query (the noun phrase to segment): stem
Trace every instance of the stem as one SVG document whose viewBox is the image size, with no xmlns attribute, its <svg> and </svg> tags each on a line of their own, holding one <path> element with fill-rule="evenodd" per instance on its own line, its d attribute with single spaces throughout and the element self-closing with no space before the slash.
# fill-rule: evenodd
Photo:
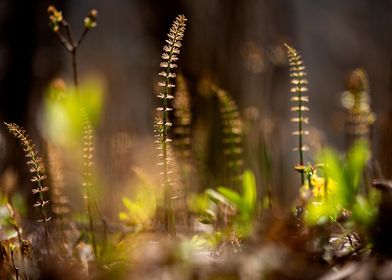
<svg viewBox="0 0 392 280">
<path fill-rule="evenodd" d="M 108 223 L 101 210 L 98 205 L 96 200 L 94 196 L 92 196 L 91 199 L 95 209 L 96 209 L 98 215 L 101 220 L 103 227 L 103 232 L 105 245 L 106 245 L 108 233 Z"/>
<path fill-rule="evenodd" d="M 71 52 L 73 47 L 67 40 L 60 31 L 54 33 L 56 34 L 60 42 L 63 46 L 68 52 Z"/>
<path fill-rule="evenodd" d="M 75 46 L 77 48 L 82 42 L 90 29 L 88 28 L 84 28 L 83 32 L 80 37 Z"/>
<path fill-rule="evenodd" d="M 76 92 L 77 92 L 79 98 L 79 96 L 78 91 L 79 93 L 78 86 L 78 77 L 77 64 L 77 60 L 76 53 L 77 47 L 74 46 L 72 50 L 71 51 L 72 61 L 73 79 L 74 84 Z"/>
<path fill-rule="evenodd" d="M 298 120 L 299 141 L 299 148 L 298 146 L 299 151 L 300 165 L 302 166 L 304 165 L 303 152 L 302 147 L 303 149 L 303 138 L 302 111 L 302 94 L 301 90 L 302 90 L 301 84 L 299 84 L 298 97 L 299 97 L 298 106 L 299 110 L 298 111 L 299 122 Z M 301 185 L 304 185 L 304 170 L 301 169 Z"/>
<path fill-rule="evenodd" d="M 7 206 L 12 216 L 12 226 L 15 231 L 16 231 L 17 235 L 18 242 L 19 244 L 19 248 L 21 256 L 22 267 L 24 266 L 24 262 L 23 245 L 22 238 L 20 233 L 20 229 L 17 223 L 17 222 L 14 209 L 10 202 L 10 198 L 8 196 L 7 201 Z"/>
<path fill-rule="evenodd" d="M 82 34 L 77 42 L 75 43 L 70 26 L 64 19 L 62 23 L 65 29 L 68 39 L 68 43 L 71 47 L 66 49 L 71 53 L 72 60 L 73 81 L 78 100 L 80 99 L 79 92 L 78 71 L 77 62 L 77 50 L 79 46 L 87 34 L 89 30 L 88 28 L 85 28 Z M 86 166 L 85 174 L 87 174 L 85 178 L 85 184 L 86 205 L 89 222 L 89 228 L 91 236 L 91 240 L 95 257 L 97 257 L 97 247 L 95 235 L 94 230 L 94 226 L 92 214 L 92 199 L 96 208 L 99 209 L 92 197 L 91 192 L 91 187 L 92 183 L 90 177 L 91 171 L 88 163 Z M 86 122 L 84 125 L 84 129 L 88 131 L 89 130 L 90 122 L 88 116 L 86 112 L 84 112 L 83 106 L 81 106 L 81 111 L 85 113 Z M 106 223 L 103 221 L 105 229 L 105 236 L 106 234 Z"/>
<path fill-rule="evenodd" d="M 38 194 L 39 194 L 39 198 L 41 205 L 40 207 L 41 211 L 41 219 L 44 225 L 45 233 L 45 243 L 48 256 L 49 254 L 50 256 L 49 236 L 49 233 L 47 221 L 47 217 L 46 212 L 44 206 L 44 201 L 45 201 L 43 196 L 42 191 L 39 191 Z M 33 154 L 32 158 L 36 171 L 36 175 L 38 179 L 41 175 L 37 168 L 38 168 L 38 163 L 37 165 L 35 157 Z M 42 184 L 41 180 L 38 180 L 37 182 L 38 188 L 39 190 L 42 190 Z"/>
<path fill-rule="evenodd" d="M 94 255 L 97 257 L 97 248 L 95 236 L 94 229 L 92 214 L 91 203 L 91 196 L 90 192 L 87 187 L 86 194 L 86 204 L 89 221 L 89 228 L 91 236 L 91 240 L 93 248 Z"/>
<path fill-rule="evenodd" d="M 95 257 L 97 257 L 97 247 L 94 228 L 93 217 L 92 212 L 93 214 L 93 197 L 91 192 L 92 182 L 91 174 L 92 174 L 90 166 L 90 161 L 92 158 L 92 141 L 91 126 L 90 121 L 86 112 L 85 112 L 82 107 L 81 112 L 83 117 L 85 118 L 83 122 L 83 128 L 84 132 L 82 140 L 84 144 L 83 149 L 87 154 L 83 154 L 84 162 L 84 182 L 83 184 L 85 188 L 86 203 L 87 213 L 89 221 L 89 228 L 91 236 L 91 240 Z"/>
<path fill-rule="evenodd" d="M 166 86 L 164 91 L 163 106 L 163 117 L 162 121 L 163 125 L 162 132 L 162 151 L 163 157 L 164 193 L 165 225 L 165 229 L 171 236 L 175 236 L 175 219 L 173 206 L 170 195 L 171 191 L 170 182 L 169 184 L 168 167 L 167 142 L 168 136 L 167 138 L 168 130 L 167 126 L 168 120 L 168 115 L 167 111 L 168 105 L 168 101 L 167 97 L 169 93 L 169 88 Z M 167 76 L 165 80 L 166 85 L 170 84 L 170 80 Z M 170 67 L 167 67 L 166 72 L 169 73 L 170 71 Z M 172 53 L 170 53 L 168 61 L 172 60 L 171 59 Z"/>
<path fill-rule="evenodd" d="M 19 280 L 19 269 L 16 267 L 14 259 L 14 252 L 15 251 L 11 250 L 11 258 L 12 266 L 15 272 L 15 274 L 16 280 Z"/>
</svg>

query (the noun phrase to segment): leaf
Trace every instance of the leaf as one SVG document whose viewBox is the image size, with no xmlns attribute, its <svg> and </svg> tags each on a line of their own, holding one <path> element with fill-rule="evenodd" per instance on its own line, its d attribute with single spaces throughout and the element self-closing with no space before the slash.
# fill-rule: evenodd
<svg viewBox="0 0 392 280">
<path fill-rule="evenodd" d="M 334 150 L 327 148 L 322 151 L 319 161 L 325 163 L 325 176 L 332 178 L 336 182 L 337 186 L 335 196 L 334 195 L 335 204 L 339 204 L 343 207 L 347 207 L 353 199 L 353 195 L 347 178 L 344 169 L 344 164 L 340 159 L 338 153 Z"/>
<path fill-rule="evenodd" d="M 217 190 L 220 194 L 224 196 L 229 202 L 238 208 L 241 208 L 242 204 L 242 199 L 240 195 L 236 192 L 228 188 L 222 187 L 218 187 Z"/>
<path fill-rule="evenodd" d="M 349 150 L 347 160 L 347 175 L 350 180 L 352 191 L 356 192 L 359 186 L 363 172 L 363 170 L 370 155 L 368 144 L 366 141 L 361 140 L 356 142 L 355 142 L 351 149 Z"/>
<path fill-rule="evenodd" d="M 133 207 L 133 204 L 129 198 L 125 197 L 124 198 L 123 196 L 122 201 L 125 207 L 129 210 Z"/>
<path fill-rule="evenodd" d="M 128 214 L 124 212 L 120 212 L 119 215 L 119 219 L 124 221 L 129 219 L 129 218 Z"/>
<path fill-rule="evenodd" d="M 212 189 L 207 189 L 205 192 L 205 193 L 213 202 L 217 203 L 221 203 L 225 205 L 233 206 L 231 202 L 224 196 L 218 192 Z"/>
<path fill-rule="evenodd" d="M 244 204 L 246 207 L 249 215 L 253 214 L 255 208 L 257 196 L 256 183 L 254 175 L 250 170 L 245 170 L 244 174 L 243 175 L 243 200 Z"/>
</svg>

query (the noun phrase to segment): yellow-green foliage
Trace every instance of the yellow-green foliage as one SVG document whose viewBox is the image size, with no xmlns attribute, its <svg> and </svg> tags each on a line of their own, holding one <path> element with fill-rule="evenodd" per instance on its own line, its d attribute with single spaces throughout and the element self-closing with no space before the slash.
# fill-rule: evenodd
<svg viewBox="0 0 392 280">
<path fill-rule="evenodd" d="M 43 129 L 51 142 L 66 148 L 73 148 L 80 145 L 84 127 L 82 109 L 88 116 L 90 121 L 93 125 L 99 121 L 103 103 L 103 86 L 101 81 L 97 79 L 91 79 L 82 84 L 77 92 L 74 87 L 68 88 L 57 85 L 50 87 L 47 92 L 45 102 L 45 121 L 43 125 Z"/>
<path fill-rule="evenodd" d="M 139 169 L 135 169 L 139 181 L 138 185 L 136 185 L 134 194 L 132 198 L 123 197 L 122 200 L 123 204 L 127 210 L 119 213 L 120 220 L 124 221 L 127 225 L 134 226 L 136 231 L 149 229 L 153 218 L 156 213 L 157 201 L 156 193 L 155 193 L 153 185 L 148 179 L 147 175 Z"/>
<path fill-rule="evenodd" d="M 378 195 L 373 189 L 368 196 L 361 194 L 360 189 L 361 178 L 367 161 L 370 155 L 368 144 L 364 141 L 359 141 L 354 144 L 347 154 L 347 158 L 341 158 L 337 152 L 331 149 L 325 149 L 320 155 L 319 160 L 325 164 L 324 176 L 327 176 L 328 180 L 323 180 L 324 186 L 327 190 L 327 195 L 311 198 L 307 205 L 306 220 L 308 224 L 312 225 L 325 223 L 329 221 L 334 221 L 346 210 L 351 211 L 353 220 L 358 227 L 367 227 L 373 222 L 377 212 Z"/>
<path fill-rule="evenodd" d="M 250 170 L 245 170 L 242 176 L 242 192 L 240 193 L 228 188 L 222 187 L 218 187 L 216 191 L 212 189 L 206 189 L 206 195 L 215 203 L 224 205 L 234 210 L 233 228 L 238 235 L 242 237 L 246 236 L 251 233 L 252 228 L 252 224 L 256 209 L 257 194 L 256 183 L 255 178 L 253 174 Z"/>
<path fill-rule="evenodd" d="M 123 205 L 127 208 L 128 212 L 120 212 L 119 217 L 122 221 L 124 221 L 129 225 L 135 226 L 137 230 L 145 229 L 149 229 L 151 225 L 150 224 L 152 218 L 155 213 L 156 203 L 155 197 L 150 195 L 152 194 L 151 190 L 140 188 L 135 191 L 137 192 L 135 198 L 131 200 L 127 197 L 122 198 Z"/>
</svg>

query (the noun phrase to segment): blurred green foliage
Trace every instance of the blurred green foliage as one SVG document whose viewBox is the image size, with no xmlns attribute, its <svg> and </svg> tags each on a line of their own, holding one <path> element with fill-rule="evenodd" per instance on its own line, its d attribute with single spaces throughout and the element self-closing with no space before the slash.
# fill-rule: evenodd
<svg viewBox="0 0 392 280">
<path fill-rule="evenodd" d="M 156 213 L 157 205 L 157 196 L 154 190 L 154 186 L 148 179 L 146 175 L 143 171 L 139 169 L 135 169 L 138 180 L 137 184 L 134 187 L 134 194 L 132 199 L 125 197 L 122 198 L 122 202 L 127 211 L 121 212 L 119 214 L 119 219 L 125 222 L 126 224 L 135 228 L 135 231 L 145 230 L 150 228 L 152 219 L 153 219 Z"/>
<path fill-rule="evenodd" d="M 54 143 L 67 148 L 72 148 L 80 144 L 83 130 L 83 113 L 87 114 L 90 122 L 95 125 L 99 120 L 103 104 L 104 87 L 100 79 L 92 78 L 81 84 L 78 90 L 74 88 L 68 88 L 58 83 L 52 84 L 49 88 L 46 95 L 44 111 L 45 120 L 43 126 L 43 130 L 47 137 Z"/>
<path fill-rule="evenodd" d="M 194 197 L 191 201 L 190 206 L 193 211 L 200 215 L 200 221 L 204 223 L 215 223 L 219 219 L 218 212 L 219 207 L 224 206 L 228 210 L 227 216 L 233 216 L 227 218 L 232 221 L 232 230 L 240 237 L 244 237 L 250 234 L 254 217 L 256 212 L 257 198 L 257 194 L 256 183 L 254 175 L 250 170 L 246 170 L 242 176 L 242 192 L 240 193 L 225 187 L 218 187 L 217 190 L 207 189 L 204 194 Z"/>
<path fill-rule="evenodd" d="M 319 161 L 324 163 L 324 177 L 322 181 L 327 191 L 322 195 L 311 197 L 306 207 L 306 213 L 305 220 L 310 225 L 320 225 L 329 222 L 334 222 L 346 211 L 350 212 L 351 220 L 357 229 L 365 229 L 371 225 L 377 214 L 379 195 L 376 189 L 370 189 L 367 194 L 360 188 L 363 176 L 366 164 L 370 157 L 370 153 L 367 141 L 358 141 L 350 149 L 344 159 L 335 150 L 328 148 L 323 150 L 319 156 Z M 319 187 L 312 185 L 313 189 Z"/>
</svg>

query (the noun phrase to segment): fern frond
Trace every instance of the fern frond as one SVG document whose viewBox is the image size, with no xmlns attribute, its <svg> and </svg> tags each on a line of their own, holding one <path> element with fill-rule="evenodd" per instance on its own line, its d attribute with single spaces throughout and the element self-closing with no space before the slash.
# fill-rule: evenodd
<svg viewBox="0 0 392 280">
<path fill-rule="evenodd" d="M 217 94 L 223 131 L 223 135 L 222 142 L 224 149 L 223 151 L 226 158 L 226 166 L 229 176 L 229 184 L 239 185 L 238 184 L 241 178 L 243 163 L 243 149 L 242 145 L 243 135 L 243 125 L 239 110 L 235 102 L 227 92 L 213 85 L 213 91 Z"/>
<path fill-rule="evenodd" d="M 169 161 L 167 143 L 172 141 L 168 136 L 168 132 L 172 124 L 169 120 L 169 116 L 168 114 L 172 109 L 169 104 L 169 101 L 175 97 L 172 94 L 172 90 L 175 86 L 175 82 L 176 74 L 174 69 L 177 68 L 177 62 L 179 58 L 180 49 L 186 26 L 186 22 L 187 20 L 183 14 L 176 17 L 176 18 L 171 27 L 166 40 L 166 44 L 163 48 L 162 61 L 159 66 L 163 69 L 159 74 L 163 79 L 157 84 L 161 89 L 157 96 L 161 101 L 161 106 L 156 109 L 161 115 L 156 121 L 156 125 L 158 128 L 157 138 L 160 143 L 160 150 L 162 161 L 162 177 L 164 189 L 165 226 L 165 230 L 174 236 L 175 232 L 174 213 L 172 204 L 170 203 L 171 199 L 170 194 L 171 191 L 169 173 Z"/>
<path fill-rule="evenodd" d="M 176 153 L 179 159 L 183 162 L 189 162 L 191 153 L 190 149 L 191 143 L 191 121 L 192 115 L 191 111 L 190 96 L 188 88 L 185 79 L 180 73 L 177 77 L 177 88 L 174 97 L 173 105 L 174 111 L 174 124 L 173 133 L 175 137 L 174 141 L 174 145 L 176 148 Z"/>
<path fill-rule="evenodd" d="M 304 128 L 309 122 L 309 118 L 307 117 L 305 112 L 309 111 L 309 107 L 306 105 L 309 101 L 309 98 L 306 94 L 308 91 L 306 75 L 305 66 L 300 54 L 299 54 L 297 50 L 287 44 L 284 44 L 287 50 L 289 60 L 290 70 L 291 83 L 291 87 L 290 91 L 293 95 L 290 100 L 294 103 L 290 110 L 296 114 L 291 120 L 297 126 L 297 130 L 293 131 L 293 135 L 298 137 L 298 146 L 292 150 L 299 152 L 299 164 L 300 168 L 296 168 L 296 170 L 299 170 L 301 174 L 301 185 L 305 184 L 304 183 L 304 174 L 303 170 L 304 162 L 304 157 L 303 152 L 308 151 L 310 147 L 304 143 L 303 135 L 309 135 L 309 131 Z"/>
<path fill-rule="evenodd" d="M 351 146 L 356 140 L 363 140 L 370 141 L 370 133 L 371 127 L 375 120 L 375 116 L 371 109 L 371 104 L 369 92 L 369 84 L 367 74 L 363 69 L 357 68 L 350 74 L 347 85 L 347 91 L 344 92 L 342 98 L 342 102 L 347 111 L 346 115 L 345 128 L 347 146 Z"/>
<path fill-rule="evenodd" d="M 49 234 L 48 223 L 51 219 L 46 212 L 46 206 L 49 202 L 49 200 L 46 200 L 44 195 L 49 189 L 49 187 L 44 185 L 44 181 L 47 177 L 45 171 L 42 158 L 38 156 L 38 152 L 35 150 L 35 146 L 30 138 L 26 132 L 23 128 L 14 123 L 4 123 L 9 131 L 15 138 L 19 140 L 24 152 L 27 159 L 27 164 L 30 168 L 30 172 L 32 175 L 31 182 L 36 183 L 36 188 L 32 188 L 32 193 L 38 196 L 38 200 L 34 203 L 33 207 L 39 208 L 41 214 L 41 218 L 36 222 L 42 223 L 44 228 L 45 235 L 45 239 L 47 254 L 50 254 L 49 238 Z"/>
<path fill-rule="evenodd" d="M 179 163 L 177 170 L 180 177 L 181 182 L 176 190 L 177 202 L 176 212 L 177 220 L 186 222 L 185 223 L 189 228 L 190 224 L 190 219 L 186 201 L 192 184 L 191 142 L 191 122 L 192 116 L 190 95 L 185 78 L 182 74 L 177 74 L 177 85 L 173 103 L 174 113 L 174 123 L 173 132 L 174 136 L 173 147 L 175 151 L 176 158 Z"/>
</svg>

